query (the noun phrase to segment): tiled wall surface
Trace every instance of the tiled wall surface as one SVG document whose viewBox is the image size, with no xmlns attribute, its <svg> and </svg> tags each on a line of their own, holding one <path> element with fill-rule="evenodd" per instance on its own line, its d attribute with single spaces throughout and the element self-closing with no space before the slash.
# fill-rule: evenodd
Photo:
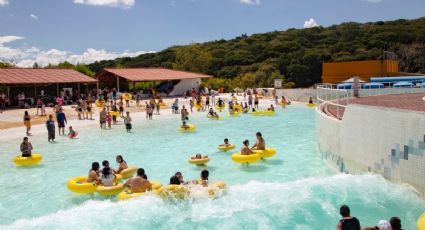
<svg viewBox="0 0 425 230">
<path fill-rule="evenodd" d="M 337 171 L 357 174 L 367 172 L 371 172 L 380 174 L 387 179 L 393 182 L 410 184 L 420 193 L 422 197 L 425 197 L 425 113 L 357 105 L 352 104 L 348 106 L 345 112 L 343 120 L 339 121 L 329 117 L 317 110 L 317 135 L 319 148 L 324 160 L 332 162 Z"/>
</svg>

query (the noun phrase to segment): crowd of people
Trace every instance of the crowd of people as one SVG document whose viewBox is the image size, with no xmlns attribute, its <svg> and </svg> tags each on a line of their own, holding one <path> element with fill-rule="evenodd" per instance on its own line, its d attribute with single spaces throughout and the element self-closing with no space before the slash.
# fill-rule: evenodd
<svg viewBox="0 0 425 230">
<path fill-rule="evenodd" d="M 336 230 L 361 230 L 361 228 L 360 221 L 355 217 L 351 216 L 350 212 L 350 208 L 346 205 L 342 205 L 340 208 L 340 214 L 342 218 L 338 223 L 336 228 L 338 229 Z M 402 228 L 401 221 L 399 217 L 391 217 L 390 220 L 380 220 L 376 226 L 374 226 L 363 228 L 363 230 L 402 230 Z"/>
<path fill-rule="evenodd" d="M 118 165 L 116 169 L 112 168 L 107 160 L 102 161 L 102 168 L 100 168 L 100 164 L 97 162 L 93 162 L 91 168 L 88 173 L 86 181 L 88 183 L 94 183 L 106 187 L 110 187 L 116 185 L 116 174 L 120 174 L 124 170 L 128 168 L 127 163 L 121 155 L 116 155 L 116 161 Z M 128 188 L 133 193 L 139 193 L 153 190 L 152 189 L 152 185 L 147 176 L 143 168 L 138 168 L 137 171 L 136 176 L 130 178 L 124 183 L 124 187 Z M 184 181 L 183 176 L 181 172 L 176 172 L 170 179 L 169 185 L 182 185 L 186 186 L 199 184 L 205 187 L 208 187 L 208 182 L 209 174 L 208 170 L 205 169 L 201 171 L 200 179 L 197 179 L 189 181 Z"/>
</svg>

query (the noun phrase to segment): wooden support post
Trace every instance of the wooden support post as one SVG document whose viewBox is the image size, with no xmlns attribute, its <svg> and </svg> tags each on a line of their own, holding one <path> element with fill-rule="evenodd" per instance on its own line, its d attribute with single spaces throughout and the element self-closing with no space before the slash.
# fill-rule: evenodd
<svg viewBox="0 0 425 230">
<path fill-rule="evenodd" d="M 120 87 L 119 76 L 116 76 L 117 80 L 117 91 L 120 92 Z"/>
<path fill-rule="evenodd" d="M 61 96 L 60 95 L 59 90 L 59 83 L 57 83 L 57 97 Z"/>
</svg>

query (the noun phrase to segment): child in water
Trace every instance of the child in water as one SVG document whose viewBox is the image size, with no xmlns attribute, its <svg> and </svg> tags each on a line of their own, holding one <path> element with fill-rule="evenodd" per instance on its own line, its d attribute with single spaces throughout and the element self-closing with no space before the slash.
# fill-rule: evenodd
<svg viewBox="0 0 425 230">
<path fill-rule="evenodd" d="M 106 116 L 106 120 L 108 124 L 108 128 L 111 129 L 112 119 L 112 115 L 108 113 Z"/>
<path fill-rule="evenodd" d="M 68 137 L 72 139 L 76 137 L 78 133 L 74 130 L 73 129 L 72 125 L 71 127 L 70 125 L 69 130 Z"/>
<path fill-rule="evenodd" d="M 220 146 L 225 147 L 227 147 L 231 145 L 229 142 L 228 138 L 225 138 L 224 140 L 224 144 L 220 144 Z"/>
</svg>

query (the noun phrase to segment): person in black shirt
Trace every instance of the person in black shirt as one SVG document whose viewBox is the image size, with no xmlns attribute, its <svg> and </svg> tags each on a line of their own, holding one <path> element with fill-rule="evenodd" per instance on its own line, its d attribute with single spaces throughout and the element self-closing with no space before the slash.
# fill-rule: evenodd
<svg viewBox="0 0 425 230">
<path fill-rule="evenodd" d="M 359 221 L 356 217 L 351 217 L 350 214 L 350 210 L 348 206 L 346 205 L 342 205 L 340 208 L 340 213 L 343 218 L 340 220 L 337 226 L 337 230 L 359 230 L 361 229 Z"/>
</svg>

